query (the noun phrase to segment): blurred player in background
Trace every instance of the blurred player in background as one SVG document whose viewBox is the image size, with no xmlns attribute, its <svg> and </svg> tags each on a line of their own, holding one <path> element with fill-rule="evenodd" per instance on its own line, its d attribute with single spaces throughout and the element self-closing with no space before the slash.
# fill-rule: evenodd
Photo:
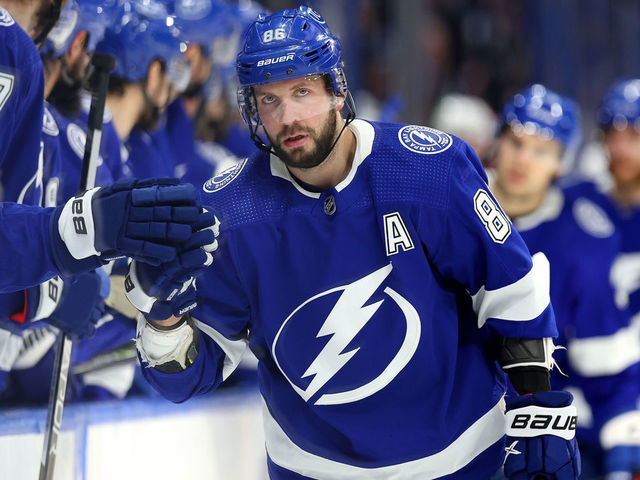
<svg viewBox="0 0 640 480">
<path fill-rule="evenodd" d="M 116 12 L 115 3 L 89 0 L 69 0 L 62 12 L 59 22 L 50 33 L 41 50 L 45 71 L 45 94 L 54 105 L 46 103 L 43 123 L 44 163 L 45 206 L 50 207 L 62 204 L 75 195 L 80 178 L 85 147 L 89 97 L 82 94 L 90 59 L 89 52 L 93 52 L 105 29 L 113 20 Z M 25 332 L 21 332 L 22 346 L 12 367 L 8 385 L 2 399 L 4 403 L 33 404 L 46 402 L 49 394 L 49 380 L 53 372 L 54 345 L 57 331 L 45 322 L 38 322 Z M 72 351 L 71 364 L 75 365 L 96 355 L 106 348 L 124 344 L 133 336 L 133 322 L 109 311 L 103 302 L 110 292 L 110 283 L 106 272 L 100 272 L 101 289 L 94 292 L 82 290 L 82 301 L 96 304 L 95 323 L 100 327 L 91 338 L 78 341 Z M 91 373 L 82 377 L 70 374 L 68 401 L 75 401 L 98 397 L 123 397 L 132 383 L 135 366 L 121 364 L 116 367 Z M 103 123 L 103 134 L 95 185 L 104 185 L 113 181 L 112 170 L 119 167 L 121 178 L 120 143 L 109 150 L 109 142 L 118 136 L 108 134 L 114 129 L 108 117 Z M 109 157 L 110 150 L 117 153 L 116 163 L 110 169 L 104 160 Z M 77 283 L 70 279 L 67 283 L 76 291 Z"/>
<path fill-rule="evenodd" d="M 3 1 L 0 8 L 0 127 L 0 158 L 3 201 L 0 207 L 2 253 L 0 293 L 0 342 L 2 383 L 23 345 L 21 333 L 36 326 L 38 320 L 43 320 L 75 336 L 91 336 L 104 308 L 102 303 L 107 291 L 103 276 L 91 271 L 105 264 L 108 259 L 119 256 L 133 256 L 155 264 L 173 260 L 184 242 L 190 239 L 194 228 L 207 223 L 209 216 L 200 214 L 192 187 L 179 186 L 172 180 L 137 182 L 132 180 L 94 190 L 53 209 L 17 205 L 6 200 L 40 204 L 42 197 L 43 171 L 43 142 L 49 141 L 55 146 L 60 131 L 50 115 L 43 117 L 44 83 L 42 65 L 34 42 L 41 44 L 49 30 L 54 26 L 62 6 L 60 2 L 21 2 Z M 159 218 L 155 206 L 169 208 Z M 53 277 L 59 273 L 65 278 Z"/>
<path fill-rule="evenodd" d="M 113 55 L 116 59 L 116 66 L 111 76 L 107 104 L 113 116 L 113 122 L 119 138 L 125 147 L 123 159 L 124 175 L 142 178 L 157 175 L 174 175 L 176 161 L 170 151 L 160 150 L 152 142 L 148 132 L 157 128 L 162 112 L 166 109 L 174 89 L 183 90 L 189 78 L 189 68 L 183 63 L 179 31 L 170 22 L 166 5 L 157 1 L 150 2 L 137 1 L 129 3 L 129 9 L 122 9 L 113 26 L 106 30 L 104 38 L 96 47 L 96 51 Z"/>
<path fill-rule="evenodd" d="M 373 123 L 357 119 L 342 67 L 340 43 L 318 14 L 306 6 L 259 17 L 248 29 L 236 63 L 240 82 L 239 103 L 253 140 L 263 151 L 204 184 L 203 199 L 221 222 L 215 262 L 198 283 L 198 305 L 191 316 L 180 313 L 179 302 L 161 302 L 165 290 L 148 288 L 159 283 L 166 270 L 130 264 L 128 297 L 145 316 L 139 320 L 137 344 L 146 378 L 161 394 L 177 403 L 217 387 L 236 367 L 248 345 L 257 357 L 271 479 L 341 478 L 442 478 L 459 480 L 489 478 L 505 460 L 505 370 L 520 397 L 508 398 L 506 474 L 512 478 L 530 478 L 539 473 L 561 480 L 578 478 L 580 466 L 574 437 L 575 417 L 569 393 L 550 390 L 549 376 L 556 328 L 549 300 L 548 263 L 541 253 L 533 258 L 488 191 L 481 163 L 469 145 L 444 132 L 421 126 Z M 550 419 L 541 430 L 529 425 L 534 411 Z"/>
<path fill-rule="evenodd" d="M 501 115 L 501 125 L 495 157 L 492 161 L 491 188 L 502 207 L 524 239 L 531 253 L 543 252 L 549 260 L 551 271 L 551 297 L 559 332 L 558 343 L 568 349 L 556 353 L 559 369 L 552 377 L 554 385 L 573 392 L 578 410 L 578 433 L 584 468 L 582 478 L 594 478 L 603 474 L 630 479 L 637 468 L 640 452 L 631 433 L 633 424 L 628 422 L 629 416 L 638 414 L 636 404 L 640 390 L 640 368 L 634 331 L 630 329 L 628 312 L 616 306 L 610 272 L 620 244 L 619 233 L 608 215 L 589 198 L 590 185 L 578 184 L 562 187 L 557 180 L 563 171 L 565 151 L 579 134 L 580 124 L 578 106 L 571 100 L 536 84 L 519 92 L 505 105 Z M 611 431 L 625 427 L 627 432 L 619 431 L 612 438 Z"/>
<path fill-rule="evenodd" d="M 608 201 L 607 206 L 622 234 L 622 244 L 621 253 L 617 260 L 612 273 L 612 280 L 616 289 L 616 300 L 620 306 L 628 306 L 637 323 L 640 319 L 640 244 L 640 163 L 640 79 L 630 79 L 616 82 L 603 97 L 598 115 L 599 126 L 605 132 L 604 145 L 609 161 L 609 167 L 614 183 L 613 189 L 604 192 Z"/>
<path fill-rule="evenodd" d="M 614 222 L 620 234 L 621 240 L 620 252 L 616 258 L 610 274 L 610 280 L 614 288 L 616 304 L 621 308 L 627 308 L 631 316 L 631 325 L 634 342 L 621 344 L 618 350 L 630 358 L 640 359 L 640 350 L 637 344 L 640 333 L 640 244 L 638 240 L 640 236 L 640 79 L 621 79 L 612 84 L 601 100 L 597 116 L 598 125 L 603 134 L 602 149 L 602 156 L 594 159 L 603 161 L 608 167 L 609 172 L 601 172 L 599 180 L 589 191 L 590 198 L 601 206 Z M 640 415 L 636 412 L 630 412 L 617 423 L 611 422 L 604 440 L 614 445 L 620 438 L 630 438 L 637 451 L 640 447 Z M 637 452 L 633 457 L 636 471 L 640 471 Z"/>
</svg>

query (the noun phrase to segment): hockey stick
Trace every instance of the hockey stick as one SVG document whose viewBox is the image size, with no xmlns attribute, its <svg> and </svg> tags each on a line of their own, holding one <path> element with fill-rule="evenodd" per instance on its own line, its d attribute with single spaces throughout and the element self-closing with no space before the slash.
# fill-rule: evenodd
<svg viewBox="0 0 640 480">
<path fill-rule="evenodd" d="M 52 480 L 54 472 L 58 440 L 61 423 L 69 371 L 72 342 L 65 333 L 61 331 L 56 351 L 52 377 L 40 470 L 39 480 Z M 95 68 L 94 72 L 96 83 L 92 96 L 82 168 L 79 188 L 78 192 L 81 193 L 94 186 L 102 131 L 102 125 L 110 72 L 115 67 L 115 58 L 107 54 L 94 53 L 92 57 L 92 63 Z"/>
<path fill-rule="evenodd" d="M 71 370 L 73 375 L 79 375 L 104 369 L 110 367 L 123 364 L 137 362 L 137 350 L 134 342 L 131 341 L 121 346 L 95 356 L 84 362 L 73 366 Z"/>
</svg>

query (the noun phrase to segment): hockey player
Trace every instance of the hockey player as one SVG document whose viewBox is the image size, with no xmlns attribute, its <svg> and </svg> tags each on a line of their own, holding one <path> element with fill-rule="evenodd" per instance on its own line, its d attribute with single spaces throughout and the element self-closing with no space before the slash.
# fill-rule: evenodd
<svg viewBox="0 0 640 480">
<path fill-rule="evenodd" d="M 40 155 L 40 141 L 43 113 L 43 79 L 42 66 L 34 41 L 25 31 L 37 39 L 54 24 L 57 16 L 49 18 L 47 12 L 60 6 L 59 2 L 26 2 L 2 0 L 0 4 L 0 175 L 3 202 L 0 206 L 0 292 L 14 291 L 39 284 L 56 275 L 92 270 L 104 263 L 100 258 L 122 255 L 138 256 L 154 263 L 175 258 L 176 252 L 175 241 L 188 239 L 199 214 L 191 188 L 162 182 L 122 183 L 85 196 L 82 200 L 85 209 L 75 215 L 71 212 L 75 199 L 54 210 L 13 203 L 17 201 L 38 204 L 41 196 L 42 166 Z M 155 218 L 166 233 L 162 235 L 137 228 L 146 215 L 150 221 Z M 176 206 L 175 216 L 167 217 L 138 207 L 156 205 Z M 94 233 L 93 238 L 74 232 L 74 222 L 86 221 Z M 113 209 L 114 201 L 120 208 Z"/>
<path fill-rule="evenodd" d="M 45 66 L 45 94 L 50 105 L 49 109 L 61 134 L 59 136 L 60 164 L 56 170 L 58 174 L 54 179 L 44 175 L 44 183 L 57 188 L 56 202 L 62 203 L 75 195 L 79 182 L 85 147 L 90 95 L 81 88 L 86 84 L 90 55 L 117 13 L 117 9 L 102 1 L 86 0 L 70 0 L 63 10 L 59 23 L 51 32 L 44 47 L 41 52 Z M 95 185 L 101 186 L 123 177 L 120 149 L 121 145 L 116 135 L 109 110 L 105 108 L 98 165 L 96 170 Z"/>
<path fill-rule="evenodd" d="M 568 348 L 558 354 L 558 365 L 565 376 L 558 374 L 552 376 L 553 384 L 569 390 L 582 401 L 578 406 L 579 422 L 578 436 L 583 454 L 583 464 L 591 466 L 583 471 L 583 478 L 593 478 L 590 474 L 624 475 L 614 478 L 630 478 L 640 457 L 640 451 L 634 447 L 633 422 L 629 420 L 637 416 L 636 404 L 640 389 L 640 371 L 636 333 L 629 328 L 629 315 L 615 305 L 613 287 L 610 281 L 610 271 L 619 247 L 619 236 L 612 221 L 602 208 L 591 200 L 590 186 L 574 182 L 563 187 L 556 180 L 562 171 L 564 154 L 579 134 L 578 108 L 573 101 L 536 84 L 521 91 L 505 105 L 501 117 L 501 128 L 493 168 L 491 188 L 504 210 L 524 239 L 531 253 L 542 252 L 549 258 L 551 275 L 551 297 L 559 332 L 558 342 Z"/>
<path fill-rule="evenodd" d="M 531 478 L 537 473 L 560 480 L 578 478 L 579 459 L 573 436 L 575 419 L 569 393 L 549 391 L 552 340 L 557 333 L 548 296 L 548 263 L 541 253 L 533 258 L 490 194 L 480 162 L 467 144 L 445 133 L 421 126 L 371 123 L 357 119 L 342 67 L 340 43 L 317 13 L 306 6 L 259 17 L 249 28 L 237 60 L 240 105 L 255 142 L 265 150 L 204 184 L 203 198 L 221 221 L 216 263 L 198 282 L 199 306 L 187 317 L 174 310 L 171 319 L 145 285 L 163 271 L 133 262 L 129 269 L 130 299 L 147 317 L 139 322 L 137 343 L 147 379 L 163 395 L 176 403 L 217 387 L 234 369 L 248 345 L 259 360 L 258 373 L 262 396 L 269 472 L 272 479 L 489 479 L 505 459 L 505 376 L 496 358 L 520 393 L 531 393 L 511 400 L 507 413 L 509 442 L 506 473 L 513 478 Z M 543 429 L 530 424 L 535 414 L 543 415 Z M 495 352 L 487 346 L 489 338 L 499 345 Z"/>
<path fill-rule="evenodd" d="M 86 142 L 87 114 L 81 111 L 87 97 L 81 95 L 89 58 L 88 52 L 93 52 L 96 44 L 101 38 L 114 10 L 107 2 L 88 0 L 69 0 L 62 12 L 59 22 L 49 35 L 41 53 L 45 67 L 45 94 L 54 105 L 46 104 L 43 123 L 45 206 L 63 204 L 77 192 Z M 74 333 L 89 337 L 75 342 L 71 358 L 72 367 L 78 363 L 116 345 L 124 345 L 135 333 L 134 322 L 105 307 L 105 298 L 109 291 L 110 283 L 105 272 L 97 271 L 99 282 L 92 282 L 92 275 L 83 274 L 80 278 L 55 279 L 57 285 L 62 284 L 63 290 L 71 289 L 78 308 L 61 309 L 80 327 Z M 9 338 L 5 342 L 18 341 L 21 346 L 12 365 L 6 354 L 0 370 L 11 368 L 8 387 L 3 394 L 3 402 L 30 404 L 47 402 L 53 367 L 55 332 L 48 319 L 32 322 L 33 315 L 25 314 L 25 326 L 10 333 L 19 339 Z M 67 401 L 85 400 L 97 397 L 124 396 L 131 384 L 135 369 L 134 364 L 122 364 L 77 377 L 70 372 Z M 104 159 L 111 159 L 108 139 L 116 139 L 116 167 L 120 168 L 121 178 L 120 144 L 116 136 L 104 135 L 112 125 L 106 111 L 102 129 L 103 133 L 95 179 L 96 187 L 113 182 L 112 170 Z M 24 303 L 23 292 L 15 292 L 13 303 L 7 297 L 0 299 L 2 305 Z M 90 326 L 86 331 L 79 330 L 83 325 Z M 10 330 L 15 324 L 2 325 Z M 61 312 L 57 312 L 57 322 L 61 320 Z M 94 316 L 87 322 L 86 315 Z M 32 296 L 28 290 L 27 297 Z"/>
<path fill-rule="evenodd" d="M 617 258 L 612 275 L 612 280 L 616 289 L 616 298 L 620 306 L 628 306 L 636 322 L 640 319 L 640 246 L 638 242 L 640 231 L 640 79 L 628 79 L 615 82 L 603 97 L 598 115 L 599 126 L 605 133 L 604 145 L 609 158 L 609 168 L 614 180 L 614 187 L 611 191 L 605 192 L 608 210 L 613 216 L 622 236 L 621 255 Z"/>
<path fill-rule="evenodd" d="M 116 65 L 111 77 L 107 105 L 110 109 L 118 136 L 126 148 L 124 163 L 124 173 L 129 176 L 140 177 L 167 175 L 174 176 L 176 161 L 167 146 L 159 147 L 153 144 L 148 132 L 156 128 L 161 115 L 165 110 L 173 91 L 183 91 L 189 80 L 190 70 L 182 56 L 179 32 L 174 26 L 167 26 L 168 13 L 164 4 L 157 2 L 145 2 L 137 1 L 130 4 L 130 12 L 123 9 L 114 26 L 106 30 L 104 39 L 97 45 L 97 51 L 113 55 L 116 59 Z M 149 5 L 156 5 L 152 10 Z"/>
<path fill-rule="evenodd" d="M 614 287 L 616 304 L 621 308 L 628 308 L 632 318 L 631 323 L 636 342 L 620 347 L 618 351 L 627 353 L 627 357 L 640 361 L 640 352 L 637 345 L 638 331 L 640 324 L 640 247 L 638 243 L 638 237 L 640 233 L 640 79 L 622 79 L 613 83 L 602 99 L 598 114 L 598 124 L 604 135 L 603 147 L 608 160 L 608 167 L 613 181 L 598 182 L 598 187 L 593 187 L 586 193 L 606 211 L 615 224 L 621 236 L 621 246 L 609 276 Z M 640 456 L 640 440 L 637 433 L 640 429 L 640 415 L 636 412 L 631 412 L 621 418 L 619 422 L 610 422 L 606 440 L 611 443 L 623 438 L 632 444 L 632 453 L 626 453 L 629 462 L 633 462 L 636 471 L 640 471 L 638 460 Z"/>
<path fill-rule="evenodd" d="M 13 0 L 1 0 L 0 5 L 0 172 L 0 200 L 31 204 L 40 204 L 42 192 L 42 165 L 39 161 L 40 147 L 40 134 L 43 112 L 43 80 L 42 65 L 34 41 L 50 23 L 46 15 L 40 16 L 41 10 L 45 11 L 54 4 L 47 1 L 22 2 Z M 48 25 L 39 25 L 39 17 Z M 51 20 L 55 24 L 58 14 Z"/>
</svg>

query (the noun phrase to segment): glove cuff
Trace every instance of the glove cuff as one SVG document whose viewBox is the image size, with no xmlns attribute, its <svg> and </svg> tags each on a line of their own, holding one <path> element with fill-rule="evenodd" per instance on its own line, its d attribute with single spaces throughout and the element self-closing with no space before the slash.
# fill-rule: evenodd
<svg viewBox="0 0 640 480">
<path fill-rule="evenodd" d="M 59 277 L 53 277 L 53 278 L 29 290 L 27 294 L 27 319 L 34 321 L 45 319 L 51 316 L 58 306 L 62 297 L 65 285 L 63 280 Z M 31 292 L 35 298 L 31 299 L 28 297 Z"/>
<path fill-rule="evenodd" d="M 99 268 L 105 264 L 98 256 L 90 256 L 83 259 L 76 259 L 70 252 L 67 245 L 60 235 L 59 228 L 59 223 L 64 207 L 61 206 L 56 208 L 51 216 L 50 231 L 50 235 L 52 242 L 53 257 L 59 272 L 64 276 L 70 276 L 79 273 L 87 272 Z"/>
<path fill-rule="evenodd" d="M 130 264 L 126 275 L 124 284 L 126 297 L 129 301 L 136 309 L 144 314 L 148 315 L 157 299 L 154 297 L 147 294 L 143 289 L 139 279 L 138 280 L 136 265 L 137 267 L 137 263 L 134 259 Z"/>
<path fill-rule="evenodd" d="M 92 256 L 99 256 L 100 252 L 96 251 L 95 246 L 95 228 L 93 216 L 92 205 L 93 196 L 100 188 L 99 187 L 86 191 L 69 200 L 63 207 L 62 211 L 58 220 L 58 232 L 60 237 L 65 244 L 72 257 L 79 260 Z"/>
</svg>

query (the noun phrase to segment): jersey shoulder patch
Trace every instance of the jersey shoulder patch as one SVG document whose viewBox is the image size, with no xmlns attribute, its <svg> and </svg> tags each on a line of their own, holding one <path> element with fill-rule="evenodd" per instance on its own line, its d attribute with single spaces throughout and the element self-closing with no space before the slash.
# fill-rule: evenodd
<svg viewBox="0 0 640 480">
<path fill-rule="evenodd" d="M 7 27 L 12 25 L 16 22 L 15 21 L 9 13 L 8 11 L 1 7 L 0 8 L 0 27 Z"/>
<path fill-rule="evenodd" d="M 414 125 L 404 125 L 398 132 L 398 140 L 403 147 L 412 152 L 425 155 L 431 155 L 440 153 L 446 151 L 453 143 L 453 138 L 449 134 L 430 127 Z"/>
<path fill-rule="evenodd" d="M 46 134 L 50 136 L 58 136 L 59 132 L 58 126 L 52 114 L 45 104 L 44 110 L 42 131 Z"/>
<path fill-rule="evenodd" d="M 572 212 L 575 220 L 581 229 L 590 235 L 597 238 L 607 238 L 613 235 L 615 228 L 613 223 L 603 209 L 587 198 L 579 197 L 574 202 L 572 208 Z"/>
<path fill-rule="evenodd" d="M 203 190 L 207 193 L 213 193 L 222 190 L 234 181 L 242 172 L 249 158 L 245 158 L 234 165 L 215 175 L 204 183 Z"/>
</svg>

